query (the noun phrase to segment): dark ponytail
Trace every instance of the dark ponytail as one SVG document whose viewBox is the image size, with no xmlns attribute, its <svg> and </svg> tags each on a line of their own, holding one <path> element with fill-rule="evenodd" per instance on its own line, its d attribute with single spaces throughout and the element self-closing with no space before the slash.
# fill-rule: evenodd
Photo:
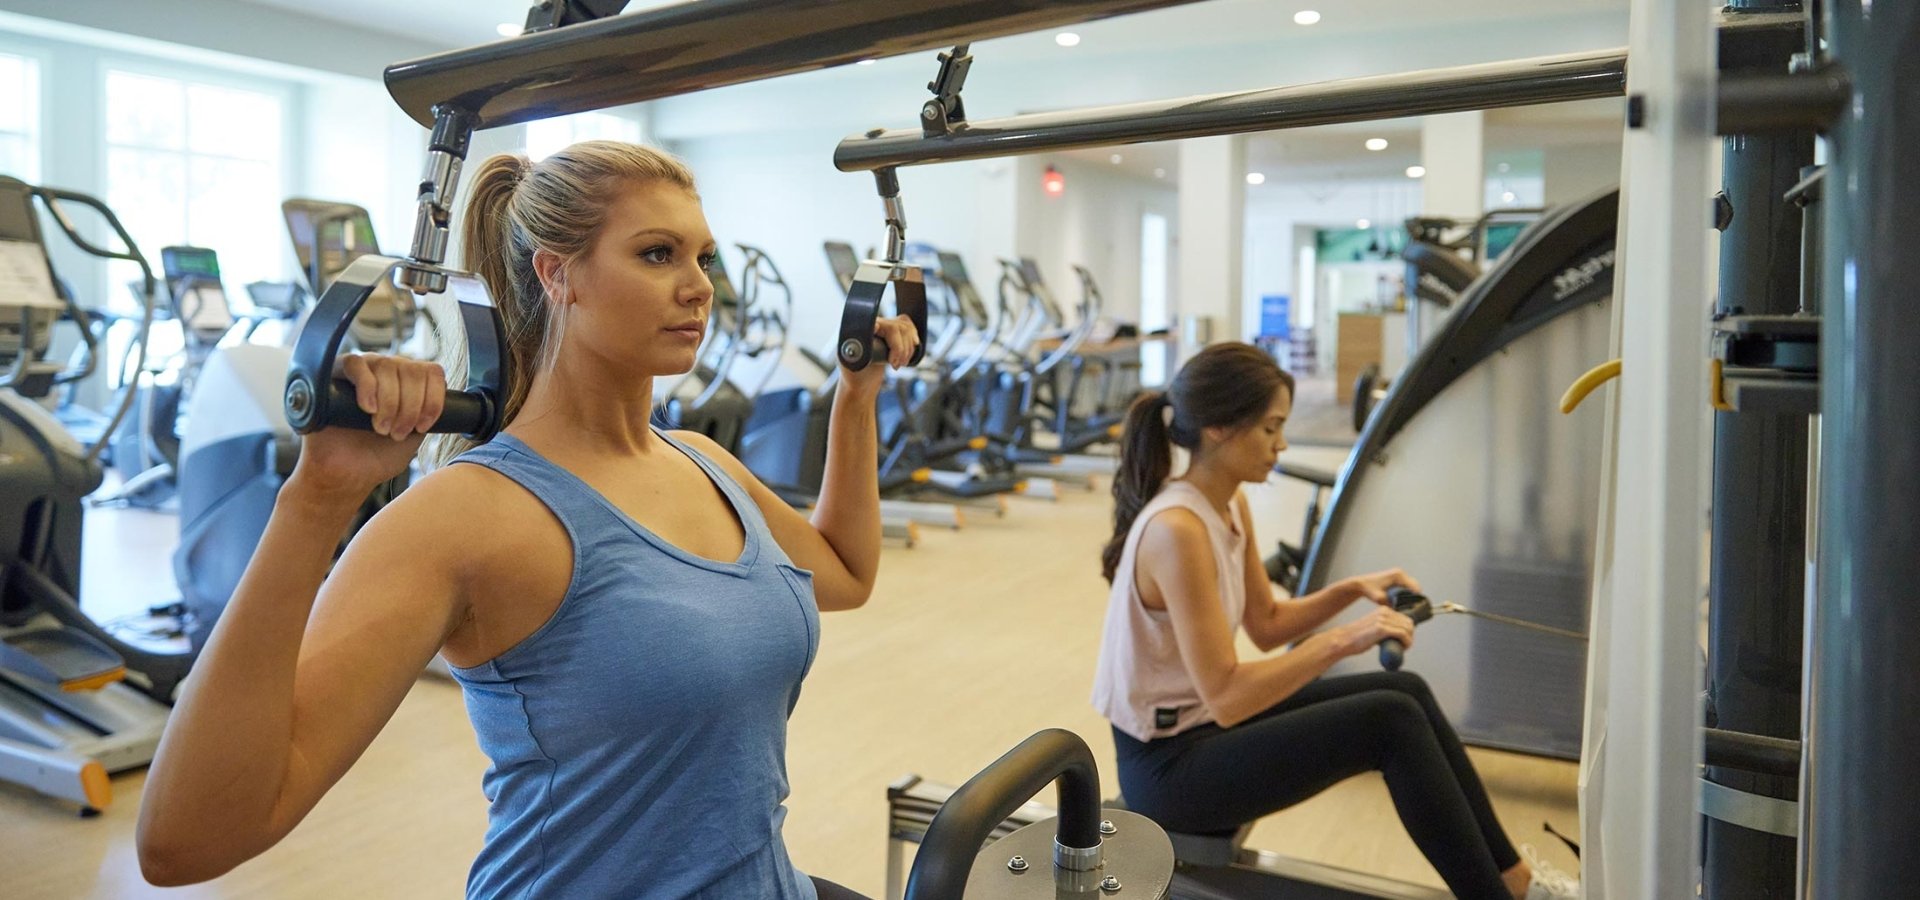
<svg viewBox="0 0 1920 900">
<path fill-rule="evenodd" d="M 1199 449 L 1203 430 L 1210 427 L 1244 428 L 1258 422 L 1282 387 L 1292 395 L 1295 380 L 1260 349 L 1246 343 L 1221 343 L 1206 347 L 1183 365 L 1167 391 L 1142 394 L 1129 408 L 1121 441 L 1120 460 L 1111 491 L 1115 500 L 1114 531 L 1102 554 L 1102 576 L 1111 584 L 1119 565 L 1130 530 L 1142 509 L 1160 491 L 1172 470 L 1172 445 L 1191 450 Z"/>
<path fill-rule="evenodd" d="M 1172 458 L 1169 429 L 1162 414 L 1170 403 L 1168 392 L 1155 391 L 1138 396 L 1130 407 L 1124 424 L 1120 461 L 1112 487 L 1114 502 L 1114 532 L 1102 555 L 1102 575 L 1111 584 L 1121 558 L 1127 536 L 1135 519 L 1146 504 L 1156 495 L 1171 471 Z"/>
</svg>

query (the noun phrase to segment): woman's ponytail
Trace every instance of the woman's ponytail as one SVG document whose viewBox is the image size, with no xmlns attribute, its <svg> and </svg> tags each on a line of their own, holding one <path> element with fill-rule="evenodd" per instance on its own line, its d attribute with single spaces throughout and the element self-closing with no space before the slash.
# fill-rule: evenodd
<svg viewBox="0 0 1920 900">
<path fill-rule="evenodd" d="M 1131 527 L 1143 508 L 1158 492 L 1170 474 L 1172 463 L 1171 435 L 1164 415 L 1170 403 L 1167 392 L 1155 391 L 1140 395 L 1129 408 L 1121 441 L 1120 460 L 1111 491 L 1115 501 L 1113 534 L 1102 555 L 1102 575 L 1110 584 L 1113 580 Z"/>
<path fill-rule="evenodd" d="M 560 150 L 536 164 L 518 153 L 491 156 L 475 168 L 461 225 L 462 263 L 485 284 L 501 317 L 508 352 L 501 404 L 501 426 L 512 423 L 524 404 L 537 377 L 555 362 L 565 330 L 568 297 L 549 297 L 533 262 L 537 251 L 552 254 L 562 262 L 554 293 L 564 295 L 566 267 L 585 257 L 614 200 L 634 186 L 663 183 L 694 191 L 693 175 L 680 161 L 658 150 L 621 142 L 588 140 Z M 435 436 L 429 453 L 433 463 L 444 464 L 474 445 L 460 436 Z M 464 342 L 454 342 L 463 351 L 445 365 L 450 381 L 465 377 Z"/>
<path fill-rule="evenodd" d="M 1207 346 L 1184 364 L 1165 392 L 1151 392 L 1138 397 L 1128 411 L 1122 439 L 1119 465 L 1113 485 L 1115 530 L 1102 555 L 1102 573 L 1112 583 L 1130 531 L 1143 508 L 1161 489 L 1171 473 L 1173 445 L 1198 452 L 1205 428 L 1242 429 L 1260 421 L 1280 389 L 1293 393 L 1294 381 L 1264 351 L 1245 343 L 1223 343 Z"/>
</svg>

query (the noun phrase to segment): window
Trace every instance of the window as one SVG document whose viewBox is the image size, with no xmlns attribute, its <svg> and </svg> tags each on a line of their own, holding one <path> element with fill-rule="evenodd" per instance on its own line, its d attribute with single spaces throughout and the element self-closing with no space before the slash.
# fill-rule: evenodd
<svg viewBox="0 0 1920 900">
<path fill-rule="evenodd" d="M 35 60 L 13 55 L 0 55 L 0 175 L 8 175 L 36 184 L 40 178 L 40 149 L 39 145 L 40 101 L 39 66 Z"/>
<path fill-rule="evenodd" d="M 1168 220 L 1162 215 L 1150 212 L 1143 214 L 1141 222 L 1141 250 L 1140 329 L 1143 334 L 1168 327 L 1170 318 L 1168 299 L 1170 237 Z M 1166 357 L 1159 352 L 1147 352 L 1142 355 L 1141 382 L 1146 385 L 1164 385 L 1167 379 Z"/>
<path fill-rule="evenodd" d="M 231 284 L 284 277 L 285 238 L 279 207 L 282 194 L 282 101 L 274 94 L 110 69 L 105 80 L 107 199 L 151 263 L 158 264 L 160 247 L 186 243 L 214 249 Z M 129 299 L 122 286 L 138 276 L 130 264 L 116 263 L 110 270 L 110 298 Z"/>
<path fill-rule="evenodd" d="M 526 151 L 529 158 L 538 161 L 570 145 L 581 141 L 602 139 L 637 143 L 643 140 L 641 123 L 637 120 L 601 112 L 590 112 L 529 122 L 526 127 Z"/>
</svg>

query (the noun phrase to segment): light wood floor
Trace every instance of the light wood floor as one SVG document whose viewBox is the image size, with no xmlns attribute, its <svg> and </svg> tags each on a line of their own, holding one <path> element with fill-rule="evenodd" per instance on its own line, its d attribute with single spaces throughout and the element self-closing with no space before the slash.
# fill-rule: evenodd
<svg viewBox="0 0 1920 900">
<path fill-rule="evenodd" d="M 956 785 L 1035 730 L 1057 725 L 1086 737 L 1101 762 L 1107 794 L 1116 792 L 1108 727 L 1087 702 L 1106 594 L 1096 563 L 1112 514 L 1106 493 L 1067 493 L 1057 502 L 1021 500 L 1003 520 L 972 514 L 964 532 L 927 531 L 921 547 L 886 549 L 879 588 L 865 610 L 825 616 L 821 651 L 791 725 L 789 760 L 793 790 L 785 838 L 802 869 L 878 897 L 883 888 L 887 783 L 908 772 Z M 362 760 L 291 836 L 266 854 L 209 884 L 167 892 L 151 888 L 139 876 L 131 841 L 144 773 L 130 772 L 113 780 L 117 803 L 98 819 L 79 819 L 73 809 L 0 785 L 0 847 L 5 849 L 0 895 L 10 898 L 259 897 L 364 898 L 458 896 L 485 829 L 485 804 L 478 785 L 484 768 L 456 685 L 429 676 L 421 680 Z M 1361 776 L 1258 824 L 1251 843 L 1287 854 L 1433 885 L 1440 882 L 1400 828 L 1381 779 Z M 1575 764 L 1475 749 L 1474 757 L 1514 842 L 1532 844 L 1560 867 L 1574 870 L 1572 854 L 1542 831 L 1542 821 L 1575 834 Z M 113 609 L 103 590 L 125 588 L 137 607 L 163 579 L 164 542 L 136 536 L 153 531 L 98 515 L 88 605 Z M 1304 498 L 1289 488 L 1255 489 L 1262 540 L 1297 531 Z M 1289 455 L 1311 465 L 1337 466 L 1338 451 L 1302 448 Z"/>
</svg>

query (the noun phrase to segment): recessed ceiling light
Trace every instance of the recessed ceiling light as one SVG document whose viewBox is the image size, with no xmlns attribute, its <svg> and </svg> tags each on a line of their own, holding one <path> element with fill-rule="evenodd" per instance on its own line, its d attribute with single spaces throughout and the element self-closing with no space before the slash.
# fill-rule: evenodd
<svg viewBox="0 0 1920 900">
<path fill-rule="evenodd" d="M 1266 177 L 1263 173 L 1257 172 L 1251 172 L 1246 175 L 1246 182 L 1250 185 L 1260 185 L 1265 182 Z"/>
<path fill-rule="evenodd" d="M 1309 26 L 1318 23 L 1321 19 L 1321 14 L 1313 10 L 1303 10 L 1295 13 L 1293 19 L 1296 24 L 1304 26 Z"/>
<path fill-rule="evenodd" d="M 1166 174 L 1166 170 L 1163 168 L 1156 167 L 1153 173 L 1155 178 L 1164 178 Z"/>
<path fill-rule="evenodd" d="M 1109 162 L 1117 166 L 1123 162 L 1123 155 L 1117 153 L 1110 155 Z"/>
<path fill-rule="evenodd" d="M 1371 221 L 1363 218 L 1356 221 L 1355 226 L 1359 229 L 1365 230 L 1371 228 Z"/>
<path fill-rule="evenodd" d="M 1424 177 L 1426 173 L 1425 167 L 1418 165 L 1408 167 L 1405 171 L 1407 177 L 1416 179 Z"/>
<path fill-rule="evenodd" d="M 872 59 L 863 59 L 857 61 L 856 65 L 866 66 L 873 65 L 878 60 Z"/>
<path fill-rule="evenodd" d="M 503 37 L 514 37 L 522 34 L 522 24 L 511 22 L 502 22 L 496 26 L 496 33 Z"/>
<path fill-rule="evenodd" d="M 1077 33 L 1069 32 L 1062 32 L 1055 35 L 1055 40 L 1056 44 L 1062 47 L 1073 47 L 1078 45 L 1081 41 L 1081 37 Z"/>
<path fill-rule="evenodd" d="M 1502 193 L 1502 201 L 1508 203 L 1513 203 L 1517 199 L 1515 193 L 1510 191 Z"/>
<path fill-rule="evenodd" d="M 1368 138 L 1365 143 L 1365 147 L 1370 151 L 1381 151 L 1387 149 L 1389 143 L 1385 138 Z"/>
</svg>

